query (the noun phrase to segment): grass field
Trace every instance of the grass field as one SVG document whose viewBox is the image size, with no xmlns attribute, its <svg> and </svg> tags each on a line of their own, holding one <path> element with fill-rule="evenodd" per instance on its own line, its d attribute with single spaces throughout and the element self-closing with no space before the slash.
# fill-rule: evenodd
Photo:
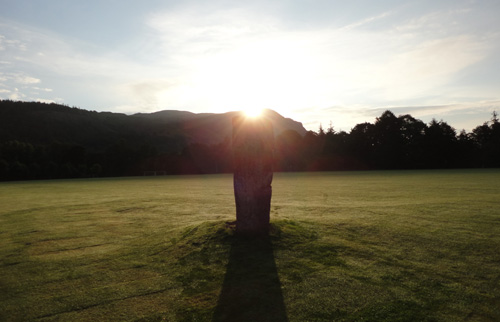
<svg viewBox="0 0 500 322">
<path fill-rule="evenodd" d="M 231 175 L 103 179 L 0 183 L 0 321 L 214 321 L 228 319 L 237 321 L 500 321 L 500 170 L 455 170 L 451 171 L 407 171 L 276 174 L 273 183 L 271 238 L 254 242 L 236 239 L 224 223 L 235 218 Z"/>
</svg>

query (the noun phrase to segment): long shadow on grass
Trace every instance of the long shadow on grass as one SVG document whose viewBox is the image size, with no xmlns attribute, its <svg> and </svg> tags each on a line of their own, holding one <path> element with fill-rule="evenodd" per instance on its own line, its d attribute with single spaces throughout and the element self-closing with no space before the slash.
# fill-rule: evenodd
<svg viewBox="0 0 500 322">
<path fill-rule="evenodd" d="M 277 271 L 271 242 L 269 238 L 264 238 L 255 240 L 236 238 L 232 242 L 228 266 L 216 309 L 212 321 L 288 321 L 286 314 L 280 282 Z"/>
</svg>

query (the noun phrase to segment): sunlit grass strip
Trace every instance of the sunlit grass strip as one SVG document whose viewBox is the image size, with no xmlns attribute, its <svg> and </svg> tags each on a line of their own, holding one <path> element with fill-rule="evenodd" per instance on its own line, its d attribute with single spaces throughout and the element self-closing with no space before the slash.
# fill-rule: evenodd
<svg viewBox="0 0 500 322">
<path fill-rule="evenodd" d="M 271 244 L 286 314 L 290 321 L 316 320 L 321 321 L 413 321 L 500 320 L 500 214 L 498 210 L 498 192 L 500 188 L 500 170 L 469 170 L 462 171 L 370 172 L 291 174 L 277 174 L 273 182 L 272 218 L 273 224 Z M 126 320 L 211 321 L 218 306 L 235 238 L 223 222 L 235 219 L 231 176 L 189 176 L 178 177 L 0 183 L 0 320 L 26 321 L 77 320 Z M 255 256 L 256 264 L 269 265 L 269 257 Z"/>
</svg>

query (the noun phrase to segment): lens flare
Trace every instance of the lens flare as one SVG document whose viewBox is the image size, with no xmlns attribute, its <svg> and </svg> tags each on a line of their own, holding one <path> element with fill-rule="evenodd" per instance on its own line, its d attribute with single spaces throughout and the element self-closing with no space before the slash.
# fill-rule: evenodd
<svg viewBox="0 0 500 322">
<path fill-rule="evenodd" d="M 243 111 L 246 116 L 249 117 L 256 118 L 254 117 L 259 117 L 262 113 L 262 109 L 260 108 L 248 108 Z"/>
</svg>

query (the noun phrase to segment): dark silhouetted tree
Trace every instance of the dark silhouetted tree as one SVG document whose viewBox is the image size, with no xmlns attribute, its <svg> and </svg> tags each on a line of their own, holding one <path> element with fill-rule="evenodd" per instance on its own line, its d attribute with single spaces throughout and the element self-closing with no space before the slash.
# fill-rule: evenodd
<svg viewBox="0 0 500 322">
<path fill-rule="evenodd" d="M 457 158 L 457 141 L 455 129 L 443 121 L 439 121 L 433 119 L 425 130 L 425 156 L 428 169 L 429 168 L 450 168 L 454 166 Z"/>
<path fill-rule="evenodd" d="M 402 139 L 401 154 L 401 168 L 422 168 L 425 164 L 425 160 L 423 159 L 424 151 L 424 143 L 426 126 L 425 123 L 420 120 L 413 118 L 411 115 L 407 114 L 398 117 L 400 124 L 400 134 Z"/>
<path fill-rule="evenodd" d="M 496 112 L 493 112 L 491 122 L 485 122 L 484 124 L 473 129 L 472 136 L 477 146 L 479 153 L 479 162 L 481 167 L 500 167 L 500 123 Z"/>
<path fill-rule="evenodd" d="M 380 117 L 376 119 L 374 131 L 375 145 L 374 161 L 377 168 L 384 169 L 395 169 L 402 168 L 403 144 L 403 139 L 399 129 L 401 129 L 400 120 L 390 111 L 385 111 Z"/>
<path fill-rule="evenodd" d="M 463 129 L 457 137 L 457 158 L 455 164 L 455 166 L 462 168 L 470 168 L 475 166 L 478 162 L 478 155 L 479 151 L 475 142 L 472 134 L 468 133 Z"/>
<path fill-rule="evenodd" d="M 351 131 L 349 137 L 349 141 L 348 145 L 350 154 L 354 159 L 359 164 L 360 168 L 369 169 L 374 167 L 374 159 L 376 140 L 376 132 L 375 125 L 370 123 L 362 123 L 355 126 Z"/>
</svg>

